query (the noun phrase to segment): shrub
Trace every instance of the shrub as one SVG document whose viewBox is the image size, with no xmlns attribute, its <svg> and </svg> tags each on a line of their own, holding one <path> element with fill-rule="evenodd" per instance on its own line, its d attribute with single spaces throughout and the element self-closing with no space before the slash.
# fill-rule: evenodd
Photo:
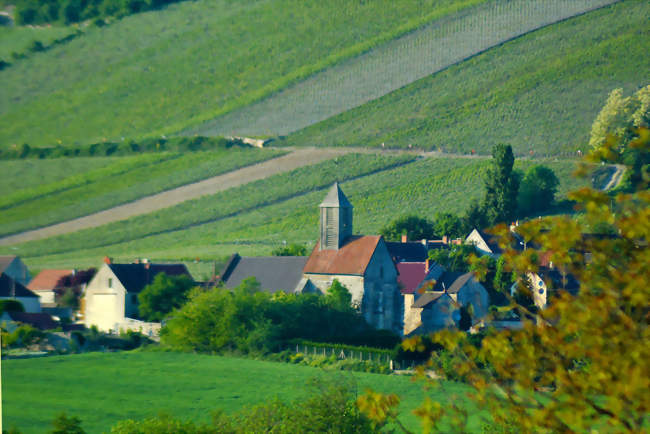
<svg viewBox="0 0 650 434">
<path fill-rule="evenodd" d="M 24 307 L 20 301 L 11 299 L 0 300 L 0 314 L 4 312 L 25 312 Z"/>
</svg>

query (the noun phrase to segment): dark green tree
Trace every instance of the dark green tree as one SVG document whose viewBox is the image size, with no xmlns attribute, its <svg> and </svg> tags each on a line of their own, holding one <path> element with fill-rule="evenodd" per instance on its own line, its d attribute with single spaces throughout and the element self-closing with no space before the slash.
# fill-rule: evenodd
<svg viewBox="0 0 650 434">
<path fill-rule="evenodd" d="M 456 215 L 451 213 L 439 212 L 434 215 L 434 233 L 439 237 L 448 236 L 452 238 L 464 238 L 467 234 L 468 231 L 464 221 Z"/>
<path fill-rule="evenodd" d="M 60 413 L 52 422 L 53 429 L 50 432 L 50 434 L 85 434 L 85 432 L 81 426 L 81 422 L 80 418 L 72 416 L 68 417 L 65 413 Z"/>
<path fill-rule="evenodd" d="M 380 234 L 388 241 L 400 241 L 402 235 L 407 235 L 408 239 L 412 240 L 427 239 L 432 239 L 434 236 L 434 226 L 429 220 L 413 215 L 406 215 L 396 219 L 380 230 Z"/>
<path fill-rule="evenodd" d="M 7 299 L 3 300 L 0 300 L 0 315 L 4 312 L 24 312 L 24 307 L 20 301 L 12 299 Z"/>
<path fill-rule="evenodd" d="M 488 225 L 493 225 L 499 223 L 507 223 L 515 219 L 517 210 L 517 199 L 519 187 L 519 178 L 513 170 L 514 160 L 514 156 L 510 145 L 499 144 L 494 147 L 492 151 L 493 160 L 491 165 L 488 169 L 485 178 L 485 194 L 483 206 L 486 216 Z"/>
<path fill-rule="evenodd" d="M 343 285 L 335 278 L 327 293 L 327 297 L 333 307 L 340 310 L 344 311 L 350 308 L 351 304 L 352 297 L 348 289 Z"/>
<path fill-rule="evenodd" d="M 478 201 L 473 201 L 468 208 L 463 218 L 464 223 L 467 230 L 469 232 L 474 229 L 482 229 L 488 226 L 488 223 L 486 213 L 484 209 Z"/>
<path fill-rule="evenodd" d="M 306 246 L 298 244 L 293 243 L 286 246 L 280 247 L 273 250 L 272 253 L 273 256 L 307 256 L 307 250 Z"/>
<path fill-rule="evenodd" d="M 471 328 L 472 324 L 472 318 L 470 313 L 467 307 L 465 306 L 461 306 L 460 311 L 460 317 L 458 325 L 458 328 L 463 331 L 467 331 Z"/>
<path fill-rule="evenodd" d="M 138 296 L 139 304 L 139 313 L 140 317 L 148 321 L 159 321 L 186 302 L 189 290 L 195 285 L 192 279 L 185 275 L 177 276 L 169 276 L 164 273 L 159 273 L 155 277 L 152 283 L 146 286 Z"/>
<path fill-rule="evenodd" d="M 526 172 L 521 182 L 518 197 L 518 205 L 520 215 L 529 215 L 533 213 L 547 211 L 553 204 L 559 181 L 555 174 L 550 168 L 540 165 L 536 165 L 529 168 Z"/>
</svg>

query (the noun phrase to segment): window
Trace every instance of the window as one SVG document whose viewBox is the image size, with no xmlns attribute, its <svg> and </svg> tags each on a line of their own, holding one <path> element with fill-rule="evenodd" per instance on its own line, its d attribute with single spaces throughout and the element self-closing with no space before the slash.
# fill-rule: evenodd
<svg viewBox="0 0 650 434">
<path fill-rule="evenodd" d="M 544 293 L 544 289 L 540 289 L 539 292 L 540 295 L 543 295 Z"/>
<path fill-rule="evenodd" d="M 113 285 L 113 280 L 112 278 L 108 278 L 108 288 L 112 288 L 113 287 L 112 283 Z"/>
</svg>

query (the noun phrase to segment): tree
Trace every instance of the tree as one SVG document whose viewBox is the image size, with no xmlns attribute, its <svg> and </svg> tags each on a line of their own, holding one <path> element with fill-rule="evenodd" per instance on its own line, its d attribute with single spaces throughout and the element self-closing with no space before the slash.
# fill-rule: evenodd
<svg viewBox="0 0 650 434">
<path fill-rule="evenodd" d="M 73 310 L 77 310 L 79 307 L 79 296 L 76 291 L 72 288 L 67 288 L 59 301 L 59 305 L 72 308 Z"/>
<path fill-rule="evenodd" d="M 406 215 L 396 219 L 380 230 L 380 234 L 388 241 L 400 241 L 403 234 L 407 236 L 409 240 L 432 239 L 434 236 L 434 230 L 433 225 L 429 220 L 413 215 Z"/>
<path fill-rule="evenodd" d="M 520 215 L 531 215 L 532 213 L 548 211 L 553 204 L 559 181 L 552 170 L 542 165 L 536 165 L 529 168 L 526 172 L 522 180 L 518 196 L 518 205 Z"/>
<path fill-rule="evenodd" d="M 462 305 L 460 309 L 460 317 L 458 325 L 459 330 L 464 331 L 468 331 L 472 326 L 472 318 L 470 313 L 466 305 Z"/>
<path fill-rule="evenodd" d="M 187 300 L 187 294 L 194 284 L 191 278 L 185 275 L 177 276 L 169 276 L 164 273 L 159 273 L 154 278 L 153 282 L 145 287 L 138 296 L 139 304 L 139 316 L 148 321 L 159 321 L 166 317 L 169 313 L 183 305 Z"/>
<path fill-rule="evenodd" d="M 480 230 L 488 226 L 488 219 L 485 210 L 478 201 L 473 201 L 468 208 L 463 219 L 465 223 L 466 228 L 470 231 L 475 228 Z"/>
<path fill-rule="evenodd" d="M 492 151 L 493 160 L 491 165 L 486 172 L 485 181 L 485 193 L 484 202 L 482 207 L 485 213 L 488 225 L 493 225 L 499 223 L 508 223 L 514 220 L 517 209 L 517 198 L 519 186 L 519 178 L 513 170 L 514 161 L 514 157 L 511 146 L 500 144 L 494 147 Z"/>
<path fill-rule="evenodd" d="M 529 222 L 520 226 L 518 232 L 527 239 L 535 239 L 540 249 L 530 248 L 521 253 L 509 248 L 503 253 L 508 265 L 522 283 L 527 273 L 537 271 L 536 257 L 541 252 L 550 252 L 550 259 L 558 269 L 572 273 L 582 285 L 575 296 L 548 282 L 555 296 L 547 308 L 538 312 L 521 305 L 511 298 L 511 307 L 527 314 L 522 316 L 522 330 L 488 331 L 479 348 L 471 344 L 469 335 L 460 332 L 446 331 L 435 334 L 434 339 L 454 355 L 455 370 L 464 374 L 465 381 L 473 388 L 472 396 L 478 405 L 489 410 L 493 422 L 500 425 L 501 432 L 646 432 L 650 407 L 650 375 L 648 370 L 650 330 L 648 320 L 648 300 L 650 296 L 650 250 L 647 245 L 650 234 L 650 193 L 647 180 L 633 193 L 616 193 L 614 197 L 604 192 L 583 188 L 570 194 L 570 198 L 578 203 L 586 221 L 611 223 L 616 229 L 617 236 L 594 237 L 584 233 L 584 224 L 570 216 L 557 216 Z M 440 428 L 445 419 L 454 423 L 454 431 L 467 431 L 465 411 L 427 401 L 416 411 L 428 429 Z M 650 150 L 650 130 L 640 130 L 628 146 L 639 149 Z M 616 155 L 616 143 L 606 143 L 607 153 L 594 152 L 589 157 L 592 162 L 603 155 Z M 418 346 L 417 338 L 405 341 L 407 347 Z M 504 237 L 510 232 L 503 224 L 499 229 Z M 434 369 L 436 361 L 431 359 L 428 366 Z M 616 157 L 606 162 L 621 162 Z"/>
<path fill-rule="evenodd" d="M 348 289 L 344 286 L 335 278 L 327 293 L 327 297 L 333 307 L 340 310 L 346 310 L 350 308 L 351 304 L 352 297 Z"/>
<path fill-rule="evenodd" d="M 466 272 L 469 271 L 470 258 L 475 252 L 474 246 L 470 245 L 454 245 L 449 249 L 433 249 L 429 251 L 429 259 L 441 265 L 450 271 Z"/>
<path fill-rule="evenodd" d="M 24 312 L 24 307 L 20 301 L 12 299 L 5 299 L 0 301 L 0 315 L 4 312 Z"/>
<path fill-rule="evenodd" d="M 448 236 L 452 238 L 464 238 L 467 234 L 467 229 L 465 224 L 461 218 L 454 214 L 441 212 L 439 212 L 434 215 L 434 233 L 439 237 Z"/>
<path fill-rule="evenodd" d="M 307 250 L 306 246 L 298 244 L 293 243 L 289 245 L 277 248 L 272 251 L 272 256 L 307 256 Z"/>
<path fill-rule="evenodd" d="M 81 420 L 77 417 L 72 416 L 68 417 L 65 413 L 61 413 L 52 421 L 53 428 L 50 432 L 50 434 L 85 434 L 85 432 L 81 426 Z"/>
</svg>

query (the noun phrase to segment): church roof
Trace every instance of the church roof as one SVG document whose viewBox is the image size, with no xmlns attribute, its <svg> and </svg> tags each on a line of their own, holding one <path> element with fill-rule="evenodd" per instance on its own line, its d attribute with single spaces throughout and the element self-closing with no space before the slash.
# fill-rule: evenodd
<svg viewBox="0 0 650 434">
<path fill-rule="evenodd" d="M 321 274 L 348 275 L 363 275 L 374 253 L 382 236 L 351 236 L 346 239 L 344 245 L 338 250 L 330 249 L 320 250 L 320 243 L 317 243 L 308 260 L 304 268 L 304 273 Z"/>
<path fill-rule="evenodd" d="M 296 288 L 301 280 L 303 267 L 307 261 L 307 257 L 303 256 L 282 256 L 260 257 L 242 257 L 237 254 L 234 254 L 222 273 L 221 278 L 227 288 L 231 289 L 241 284 L 243 280 L 249 277 L 255 277 L 260 284 L 261 290 L 273 293 L 278 291 L 282 291 L 290 293 Z"/>
<path fill-rule="evenodd" d="M 338 182 L 335 182 L 329 191 L 327 195 L 323 201 L 320 205 L 320 207 L 335 207 L 352 208 L 351 204 L 345 195 L 340 188 Z"/>
</svg>

